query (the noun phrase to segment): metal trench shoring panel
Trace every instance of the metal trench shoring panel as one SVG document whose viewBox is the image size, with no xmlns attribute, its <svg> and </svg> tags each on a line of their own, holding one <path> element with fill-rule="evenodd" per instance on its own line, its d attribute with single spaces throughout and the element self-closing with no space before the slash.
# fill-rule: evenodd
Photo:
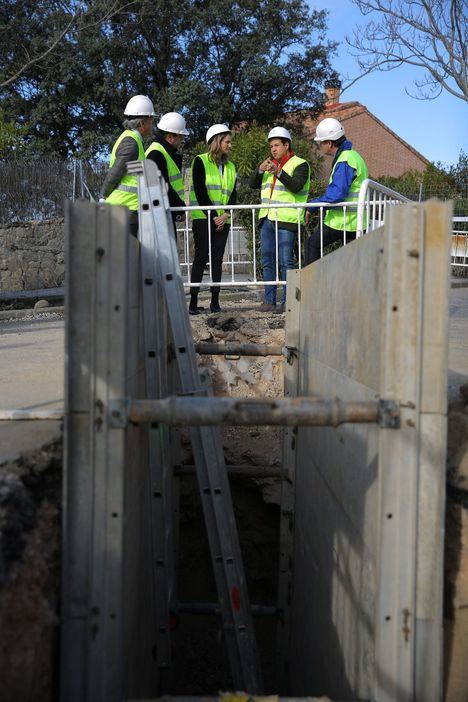
<svg viewBox="0 0 468 702">
<path fill-rule="evenodd" d="M 261 688 L 261 674 L 245 577 L 232 504 L 220 433 L 212 427 L 191 427 L 191 437 L 200 492 L 209 541 L 211 555 L 222 615 L 224 635 L 234 683 L 236 687 L 257 694 Z M 150 161 L 130 163 L 128 170 L 138 177 L 139 189 L 141 240 L 147 242 L 154 260 L 155 279 L 163 291 L 168 317 L 167 321 L 172 340 L 182 394 L 206 397 L 211 392 L 207 377 L 200 377 L 188 314 L 165 184 L 154 163 Z"/>
</svg>

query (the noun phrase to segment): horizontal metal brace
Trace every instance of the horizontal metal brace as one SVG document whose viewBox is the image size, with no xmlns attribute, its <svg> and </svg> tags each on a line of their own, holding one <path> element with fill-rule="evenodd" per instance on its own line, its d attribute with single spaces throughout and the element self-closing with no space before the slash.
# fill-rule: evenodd
<svg viewBox="0 0 468 702">
<path fill-rule="evenodd" d="M 220 615 L 220 609 L 219 604 L 215 603 L 195 602 L 190 603 L 177 603 L 176 612 L 178 614 L 209 615 Z M 250 607 L 253 616 L 278 616 L 279 612 L 278 607 L 272 606 L 256 605 L 252 604 Z"/>
<path fill-rule="evenodd" d="M 110 423 L 121 427 L 124 422 L 141 423 L 161 423 L 169 425 L 207 426 L 214 425 L 274 425 L 297 426 L 338 426 L 345 423 L 376 423 L 385 428 L 399 428 L 399 405 L 392 401 L 367 401 L 345 402 L 339 399 L 307 398 L 303 397 L 278 399 L 243 399 L 227 397 L 208 397 L 173 396 L 158 400 L 149 400 L 113 401 L 110 405 Z"/>
<path fill-rule="evenodd" d="M 241 356 L 281 356 L 285 355 L 285 347 L 279 346 L 272 346 L 261 344 L 238 344 L 230 342 L 226 344 L 206 342 L 200 342 L 194 345 L 196 352 L 201 355 L 218 355 Z"/>
<path fill-rule="evenodd" d="M 246 464 L 234 465 L 225 465 L 229 475 L 234 476 L 254 478 L 269 478 L 273 477 L 278 478 L 282 475 L 282 470 L 280 466 L 275 466 L 253 465 Z M 184 464 L 186 465 L 175 465 L 174 467 L 175 475 L 179 476 L 186 475 L 191 475 L 195 474 L 196 470 L 194 465 Z"/>
</svg>

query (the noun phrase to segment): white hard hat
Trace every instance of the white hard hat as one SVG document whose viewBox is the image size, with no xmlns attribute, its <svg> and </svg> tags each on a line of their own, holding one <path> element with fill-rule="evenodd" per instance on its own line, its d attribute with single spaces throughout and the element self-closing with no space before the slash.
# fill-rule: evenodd
<svg viewBox="0 0 468 702">
<path fill-rule="evenodd" d="M 209 144 L 212 139 L 217 135 L 225 133 L 230 133 L 231 129 L 225 124 L 214 124 L 207 130 L 206 135 L 206 143 Z"/>
<path fill-rule="evenodd" d="M 316 134 L 313 141 L 319 142 L 331 140 L 333 141 L 338 139 L 345 134 L 344 128 L 340 122 L 333 118 L 326 118 L 319 122 L 316 128 Z"/>
<path fill-rule="evenodd" d="M 283 127 L 278 126 L 271 129 L 268 135 L 267 140 L 275 138 L 286 139 L 292 142 L 292 138 L 289 131 Z"/>
<path fill-rule="evenodd" d="M 136 95 L 129 100 L 125 108 L 124 115 L 132 117 L 143 116 L 155 116 L 154 107 L 152 102 L 147 96 L 141 95 Z"/>
<path fill-rule="evenodd" d="M 177 134 L 187 136 L 189 133 L 186 128 L 186 122 L 184 118 L 179 113 L 175 112 L 170 112 L 163 115 L 157 124 L 157 128 L 163 131 L 168 132 L 173 134 Z"/>
</svg>

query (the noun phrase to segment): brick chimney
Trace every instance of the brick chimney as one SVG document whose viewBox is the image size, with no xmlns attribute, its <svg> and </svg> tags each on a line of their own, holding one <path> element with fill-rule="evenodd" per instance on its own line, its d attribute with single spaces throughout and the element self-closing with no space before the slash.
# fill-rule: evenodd
<svg viewBox="0 0 468 702">
<path fill-rule="evenodd" d="M 325 91 L 324 89 L 325 97 L 325 107 L 329 107 L 339 103 L 341 88 L 341 81 L 328 82 L 330 83 L 325 84 Z"/>
</svg>

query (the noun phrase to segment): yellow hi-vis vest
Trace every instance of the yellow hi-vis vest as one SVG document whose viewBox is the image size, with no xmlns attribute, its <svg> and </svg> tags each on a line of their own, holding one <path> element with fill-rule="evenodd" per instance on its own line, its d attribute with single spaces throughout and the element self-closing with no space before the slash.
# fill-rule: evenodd
<svg viewBox="0 0 468 702">
<path fill-rule="evenodd" d="M 197 156 L 202 160 L 205 170 L 205 180 L 209 198 L 210 198 L 212 205 L 227 205 L 235 186 L 236 178 L 236 170 L 234 164 L 230 161 L 224 164 L 222 179 L 218 166 L 210 157 L 208 153 L 204 153 Z M 190 182 L 190 206 L 196 206 L 199 204 L 196 199 L 193 183 L 193 161 L 192 163 Z M 192 219 L 206 219 L 205 213 L 201 210 L 195 210 L 191 212 Z M 216 211 L 218 216 L 223 214 L 226 209 L 220 209 Z"/>
<path fill-rule="evenodd" d="M 137 177 L 126 173 L 121 179 L 118 186 L 114 190 L 106 199 L 107 203 L 124 206 L 131 210 L 138 210 L 138 186 Z M 134 138 L 138 145 L 138 160 L 145 160 L 145 154 L 142 140 L 140 134 L 133 130 L 125 130 L 117 139 L 112 150 L 109 164 L 110 168 L 115 164 L 117 149 L 122 140 L 127 137 Z"/>
<path fill-rule="evenodd" d="M 356 174 L 351 184 L 348 195 L 345 199 L 345 202 L 352 202 L 357 205 L 358 196 L 361 184 L 364 180 L 368 178 L 368 170 L 365 162 L 358 152 L 351 150 L 343 150 L 340 154 L 332 170 L 329 181 L 331 184 L 333 177 L 334 171 L 338 163 L 345 162 L 355 170 Z M 345 216 L 343 207 L 333 207 L 328 209 L 324 219 L 324 223 L 335 230 L 356 232 L 357 227 L 357 207 L 347 209 Z"/>
<path fill-rule="evenodd" d="M 153 151 L 158 151 L 164 156 L 167 167 L 169 180 L 169 184 L 182 200 L 184 199 L 184 182 L 182 173 L 164 146 L 158 142 L 153 142 L 148 148 L 145 153 L 145 156 L 148 157 L 149 153 Z"/>
<path fill-rule="evenodd" d="M 272 187 L 274 176 L 266 171 L 263 175 L 261 190 L 261 204 L 265 206 L 259 211 L 259 219 L 266 217 L 272 221 L 299 223 L 303 224 L 305 220 L 305 209 L 287 208 L 275 209 L 270 206 L 275 204 L 296 203 L 303 203 L 307 202 L 310 186 L 310 166 L 309 169 L 309 175 L 301 191 L 294 193 L 288 190 L 277 178 L 272 192 Z M 308 163 L 304 160 L 294 155 L 284 164 L 282 170 L 289 175 L 292 176 L 297 166 L 303 163 Z"/>
</svg>

